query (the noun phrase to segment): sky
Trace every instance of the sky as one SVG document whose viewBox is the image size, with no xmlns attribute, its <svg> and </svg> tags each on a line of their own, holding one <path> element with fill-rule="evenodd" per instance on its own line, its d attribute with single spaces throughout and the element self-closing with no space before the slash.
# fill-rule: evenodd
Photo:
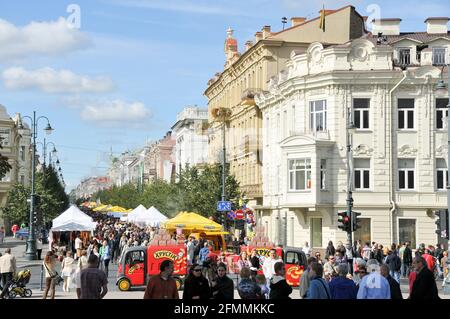
<svg viewBox="0 0 450 319">
<path fill-rule="evenodd" d="M 160 139 L 175 123 L 177 114 L 186 106 L 196 105 L 206 108 L 207 100 L 203 95 L 209 79 L 217 72 L 221 72 L 225 63 L 224 44 L 227 28 L 231 27 L 238 42 L 238 50 L 242 51 L 247 40 L 254 40 L 254 34 L 268 24 L 274 32 L 283 29 L 281 18 L 286 16 L 290 27 L 290 17 L 316 18 L 324 5 L 326 9 L 336 9 L 352 4 L 362 16 L 389 18 L 402 18 L 401 31 L 426 31 L 425 18 L 436 16 L 450 16 L 450 4 L 449 0 L 355 1 L 327 0 L 74 0 L 7 1 L 0 0 L 0 104 L 5 106 L 10 117 L 16 114 L 46 116 L 55 130 L 49 137 L 44 134 L 45 119 L 38 120 L 37 140 L 42 141 L 44 137 L 56 145 L 67 192 L 74 188 L 85 178 L 105 174 L 110 164 L 110 155 L 117 156 L 126 151 L 139 149 L 148 142 Z M 39 144 L 38 151 L 43 152 Z"/>
</svg>

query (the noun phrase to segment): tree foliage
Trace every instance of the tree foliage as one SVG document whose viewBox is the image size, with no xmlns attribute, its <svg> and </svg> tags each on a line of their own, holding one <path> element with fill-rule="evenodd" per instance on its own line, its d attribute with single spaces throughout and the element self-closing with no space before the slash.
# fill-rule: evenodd
<svg viewBox="0 0 450 319">
<path fill-rule="evenodd" d="M 154 206 L 159 210 L 170 217 L 175 216 L 178 211 L 192 211 L 208 217 L 211 216 L 218 220 L 218 214 L 216 210 L 217 202 L 221 200 L 222 189 L 221 185 L 222 177 L 222 169 L 221 165 L 208 165 L 201 168 L 193 167 L 187 167 L 182 170 L 176 183 L 168 183 L 162 180 L 158 180 L 145 186 L 141 192 L 134 184 L 128 184 L 120 187 L 116 186 L 96 193 L 92 196 L 91 200 L 95 201 L 99 199 L 103 203 L 122 206 L 128 208 L 134 208 L 141 204 L 148 208 Z M 227 175 L 225 187 L 226 191 L 226 199 L 232 201 L 234 207 L 237 207 L 241 194 L 239 189 L 239 185 L 234 176 L 230 175 L 227 168 Z"/>
<path fill-rule="evenodd" d="M 38 215 L 38 224 L 42 224 L 51 220 L 67 209 L 69 204 L 69 199 L 58 177 L 56 170 L 51 165 L 44 170 L 35 174 L 35 193 L 36 195 L 35 208 Z M 8 193 L 7 201 L 6 205 L 3 209 L 3 214 L 11 223 L 20 223 L 29 221 L 29 217 L 30 207 L 27 201 L 31 195 L 31 186 L 24 186 L 20 184 L 16 184 Z"/>
</svg>

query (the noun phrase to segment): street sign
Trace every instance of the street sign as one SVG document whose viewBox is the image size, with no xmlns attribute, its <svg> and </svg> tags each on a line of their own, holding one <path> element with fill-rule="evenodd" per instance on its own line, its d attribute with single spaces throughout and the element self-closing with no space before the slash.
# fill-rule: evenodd
<svg viewBox="0 0 450 319">
<path fill-rule="evenodd" d="M 217 211 L 230 211 L 231 209 L 231 202 L 227 201 L 219 201 L 217 204 Z"/>
<path fill-rule="evenodd" d="M 244 214 L 243 210 L 237 210 L 236 213 L 236 219 L 240 220 L 244 218 Z"/>
</svg>

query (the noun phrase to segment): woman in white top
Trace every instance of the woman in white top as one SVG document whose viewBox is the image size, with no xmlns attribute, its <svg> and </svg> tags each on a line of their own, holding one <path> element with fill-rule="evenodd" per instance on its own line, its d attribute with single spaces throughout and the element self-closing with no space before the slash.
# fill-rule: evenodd
<svg viewBox="0 0 450 319">
<path fill-rule="evenodd" d="M 43 263 L 45 274 L 45 290 L 43 294 L 43 299 L 47 298 L 48 291 L 51 290 L 51 299 L 54 299 L 55 295 L 55 288 L 56 282 L 54 278 L 52 278 L 56 273 L 55 267 L 56 265 L 56 257 L 52 251 L 48 251 L 45 258 Z"/>
<path fill-rule="evenodd" d="M 74 260 L 72 257 L 72 253 L 71 251 L 67 251 L 66 256 L 62 262 L 61 269 L 62 276 L 64 280 L 63 289 L 63 291 L 68 292 L 70 291 L 71 277 L 73 275 L 74 271 Z"/>
</svg>

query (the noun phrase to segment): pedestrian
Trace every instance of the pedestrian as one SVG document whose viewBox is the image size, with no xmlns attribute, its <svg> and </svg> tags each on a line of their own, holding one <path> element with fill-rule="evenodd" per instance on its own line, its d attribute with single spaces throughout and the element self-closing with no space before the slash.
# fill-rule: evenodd
<svg viewBox="0 0 450 319">
<path fill-rule="evenodd" d="M 16 224 L 14 224 L 11 228 L 12 234 L 13 232 L 13 237 L 16 238 L 16 232 L 21 228 Z"/>
<path fill-rule="evenodd" d="M 326 248 L 325 255 L 325 259 L 328 260 L 329 256 L 334 256 L 336 251 L 333 245 L 333 242 L 331 241 L 329 241 L 327 246 Z"/>
<path fill-rule="evenodd" d="M 337 268 L 338 272 L 338 276 L 332 279 L 329 285 L 330 290 L 331 294 L 331 299 L 356 299 L 357 293 L 357 289 L 355 283 L 351 279 L 347 278 L 348 272 L 348 264 L 340 263 Z"/>
<path fill-rule="evenodd" d="M 444 278 L 446 278 L 448 273 L 448 268 L 447 264 L 448 256 L 448 252 L 446 251 L 443 252 L 443 257 L 441 259 L 440 264 L 441 262 L 441 267 L 443 274 Z"/>
<path fill-rule="evenodd" d="M 261 266 L 260 263 L 260 259 L 256 249 L 252 249 L 250 259 L 250 264 L 251 276 L 254 281 L 256 279 L 257 273 Z"/>
<path fill-rule="evenodd" d="M 173 261 L 169 260 L 164 260 L 161 264 L 159 269 L 160 271 L 159 275 L 151 277 L 147 284 L 147 286 L 144 295 L 144 299 L 179 299 L 178 289 L 175 281 L 172 276 L 174 269 L 174 265 Z"/>
<path fill-rule="evenodd" d="M 307 294 L 306 299 L 331 299 L 331 293 L 328 282 L 322 278 L 323 276 L 323 266 L 316 262 L 311 263 L 311 268 L 309 272 L 310 281 L 310 285 Z"/>
<path fill-rule="evenodd" d="M 5 234 L 5 230 L 3 226 L 1 226 L 0 229 L 0 243 L 3 243 L 4 241 Z"/>
<path fill-rule="evenodd" d="M 251 263 L 249 259 L 246 251 L 242 251 L 240 255 L 239 259 L 237 263 L 239 271 L 244 267 L 249 268 L 251 267 Z"/>
<path fill-rule="evenodd" d="M 428 248 L 426 248 L 424 254 L 422 254 L 422 256 L 425 260 L 427 264 L 428 269 L 432 272 L 434 273 L 435 268 L 436 264 L 435 258 L 434 257 L 430 251 L 430 249 Z"/>
<path fill-rule="evenodd" d="M 390 250 L 386 259 L 386 263 L 388 266 L 390 270 L 390 276 L 395 279 L 399 284 L 400 282 L 401 260 L 397 253 L 396 249 L 392 249 L 395 247 L 391 247 L 391 250 Z"/>
<path fill-rule="evenodd" d="M 222 300 L 230 300 L 234 299 L 234 284 L 233 280 L 228 277 L 226 273 L 226 265 L 223 263 L 219 263 L 217 267 L 217 277 L 213 278 L 211 287 L 212 293 L 212 298 Z"/>
<path fill-rule="evenodd" d="M 187 265 L 189 266 L 193 264 L 194 260 L 194 254 L 195 248 L 194 239 L 193 237 L 189 237 L 188 241 L 186 245 L 187 253 Z"/>
<path fill-rule="evenodd" d="M 202 271 L 202 267 L 197 264 L 193 264 L 190 269 L 187 277 L 185 281 L 183 295 L 183 299 L 210 299 L 211 295 L 210 286 L 209 288 L 208 280 L 203 276 Z"/>
<path fill-rule="evenodd" d="M 43 248 L 43 238 L 41 237 L 39 237 L 36 241 L 37 260 L 41 260 L 41 256 Z"/>
<path fill-rule="evenodd" d="M 17 269 L 15 256 L 11 254 L 11 249 L 7 248 L 4 253 L 0 258 L 0 270 L 3 287 L 0 297 L 1 298 L 3 298 L 8 291 L 9 285 L 11 281 L 13 278 L 13 276 Z"/>
<path fill-rule="evenodd" d="M 413 300 L 430 299 L 439 299 L 438 292 L 434 276 L 432 272 L 428 267 L 426 260 L 422 257 L 416 256 L 413 260 L 413 266 L 416 273 L 416 277 L 414 281 L 412 286 L 412 290 L 409 298 Z"/>
<path fill-rule="evenodd" d="M 43 265 L 45 272 L 45 289 L 43 295 L 43 299 L 46 299 L 49 291 L 50 289 L 50 298 L 53 299 L 55 298 L 55 287 L 57 283 L 57 273 L 55 269 L 56 267 L 56 263 L 57 259 L 55 254 L 51 251 L 48 251 L 45 258 L 44 257 Z"/>
<path fill-rule="evenodd" d="M 287 282 L 285 278 L 286 273 L 285 264 L 282 262 L 276 262 L 274 265 L 274 275 L 270 281 L 270 286 L 269 299 L 292 299 L 288 296 L 292 293 L 292 288 Z"/>
<path fill-rule="evenodd" d="M 327 282 L 331 281 L 333 277 L 336 277 L 337 275 L 337 266 L 336 259 L 334 255 L 330 255 L 328 258 L 328 260 L 323 267 L 324 273 L 324 277 Z"/>
<path fill-rule="evenodd" d="M 368 275 L 364 276 L 359 284 L 359 287 L 357 295 L 357 299 L 391 299 L 390 291 L 390 287 L 387 279 L 380 275 L 379 262 L 375 259 L 370 259 L 367 263 L 367 269 Z"/>
<path fill-rule="evenodd" d="M 311 249 L 307 241 L 306 241 L 303 248 L 302 249 L 302 250 L 305 254 L 307 258 L 309 258 L 311 253 Z"/>
<path fill-rule="evenodd" d="M 83 247 L 82 248 L 83 243 L 80 237 L 80 233 L 77 233 L 75 241 L 75 243 L 74 247 L 76 251 L 76 259 L 78 259 L 81 255 L 81 251 Z"/>
<path fill-rule="evenodd" d="M 362 249 L 362 258 L 367 262 L 370 258 L 371 253 L 370 242 L 366 242 L 364 247 Z"/>
<path fill-rule="evenodd" d="M 239 295 L 241 299 L 264 299 L 261 289 L 261 288 L 255 281 L 250 278 L 251 274 L 251 272 L 249 268 L 243 268 L 240 272 L 240 277 L 241 279 L 237 287 L 237 290 Z"/>
<path fill-rule="evenodd" d="M 388 265 L 384 264 L 380 266 L 380 272 L 382 276 L 386 278 L 389 284 L 390 288 L 391 299 L 403 299 L 403 297 L 401 291 L 399 282 L 396 281 L 390 274 L 390 269 Z"/>
<path fill-rule="evenodd" d="M 274 269 L 274 265 L 279 262 L 283 262 L 279 259 L 277 259 L 276 251 L 275 249 L 271 249 L 269 253 L 269 258 L 264 259 L 263 267 L 262 267 L 264 275 L 269 283 L 270 279 L 274 276 L 275 272 Z"/>
<path fill-rule="evenodd" d="M 348 265 L 348 270 L 349 274 L 353 275 L 353 258 L 356 256 L 354 246 L 353 248 L 351 244 L 348 244 L 344 247 L 346 248 L 345 257 L 346 260 Z"/>
<path fill-rule="evenodd" d="M 108 245 L 108 241 L 106 240 L 103 241 L 102 249 L 100 255 L 101 263 L 107 277 L 108 277 L 109 273 L 109 264 L 111 257 L 111 252 L 110 245 Z"/>
<path fill-rule="evenodd" d="M 64 280 L 63 287 L 63 291 L 65 292 L 69 292 L 72 280 L 72 276 L 74 272 L 74 265 L 75 261 L 72 257 L 72 252 L 67 250 L 66 255 L 66 256 L 62 262 L 61 267 L 61 276 L 62 276 Z"/>
<path fill-rule="evenodd" d="M 313 262 L 317 262 L 317 259 L 314 257 L 309 257 L 307 260 L 307 267 L 302 274 L 300 280 L 299 286 L 299 290 L 300 298 L 305 299 L 308 289 L 309 289 L 310 281 L 309 273 L 311 269 L 311 265 Z"/>
<path fill-rule="evenodd" d="M 261 290 L 262 299 L 269 299 L 269 288 L 267 284 L 267 280 L 265 276 L 262 274 L 258 274 L 260 275 L 256 275 L 255 279 L 253 280 L 257 283 Z"/>
<path fill-rule="evenodd" d="M 410 242 L 405 242 L 405 247 L 403 251 L 402 270 L 404 277 L 405 277 L 409 278 L 410 270 L 411 272 L 413 258 L 412 254 L 412 250 L 410 246 Z"/>
<path fill-rule="evenodd" d="M 91 254 L 88 259 L 88 267 L 79 272 L 79 287 L 77 287 L 77 293 L 78 299 L 101 299 L 107 294 L 108 290 L 107 285 L 108 283 L 106 275 L 102 270 L 98 269 L 99 259 L 95 254 Z"/>
<path fill-rule="evenodd" d="M 324 263 L 321 257 L 321 253 L 320 252 L 316 252 L 315 254 L 316 262 L 317 262 L 323 266 L 324 264 Z"/>
<path fill-rule="evenodd" d="M 204 265 L 210 252 L 209 248 L 209 244 L 206 242 L 204 242 L 203 246 L 204 247 L 200 249 L 199 254 L 199 263 L 201 266 L 205 266 Z"/>
<path fill-rule="evenodd" d="M 352 278 L 356 285 L 358 291 L 359 287 L 359 284 L 363 277 L 367 275 L 366 264 L 365 260 L 361 258 L 357 258 L 355 262 L 356 268 L 354 275 Z"/>
</svg>

